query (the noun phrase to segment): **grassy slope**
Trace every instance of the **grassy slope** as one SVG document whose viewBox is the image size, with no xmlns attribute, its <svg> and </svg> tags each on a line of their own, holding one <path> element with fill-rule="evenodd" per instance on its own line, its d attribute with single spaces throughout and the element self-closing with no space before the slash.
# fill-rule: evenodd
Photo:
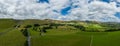
<svg viewBox="0 0 120 46">
<path fill-rule="evenodd" d="M 41 20 L 37 20 L 33 19 L 35 20 L 23 20 L 23 25 L 34 24 L 44 24 L 49 23 L 49 21 Z"/>
<path fill-rule="evenodd" d="M 4 32 L 2 31 L 9 29 L 7 28 L 11 28 L 15 25 L 15 21 L 11 19 L 0 19 L 0 32 Z"/>
<path fill-rule="evenodd" d="M 40 36 L 39 32 L 34 31 L 30 31 L 32 36 L 31 42 L 32 40 L 31 45 L 34 46 L 90 46 L 91 35 L 95 36 L 93 37 L 93 41 L 92 46 L 120 46 L 119 41 L 120 39 L 119 34 L 120 32 L 112 32 L 114 33 L 110 32 L 109 33 L 105 32 L 98 32 L 100 33 L 96 32 L 82 32 L 76 31 L 78 32 L 74 31 L 67 31 L 68 29 L 68 27 L 65 31 L 65 29 L 52 29 L 48 30 L 46 34 L 44 35 L 46 36 Z M 97 25 L 92 24 L 94 25 L 90 25 L 87 24 L 83 26 L 89 26 L 91 28 L 103 28 L 101 26 L 96 24 Z"/>
<path fill-rule="evenodd" d="M 22 33 L 20 31 L 14 30 L 12 31 L 11 31 L 1 36 L 0 37 L 0 46 L 24 46 L 25 40 L 26 40 Z"/>
<path fill-rule="evenodd" d="M 40 36 L 40 34 L 38 32 L 34 31 L 30 31 L 32 36 L 31 43 L 32 46 L 89 46 L 90 38 L 89 36 L 84 36 L 78 35 L 75 33 L 81 31 L 76 29 L 70 30 L 68 29 L 72 27 L 65 28 L 67 27 L 62 27 L 64 28 L 55 29 L 51 29 L 47 30 L 47 34 L 46 32 L 44 36 Z M 77 31 L 74 31 L 75 30 Z"/>
<path fill-rule="evenodd" d="M 26 40 L 22 33 L 19 31 L 15 29 L 14 28 L 13 26 L 17 24 L 17 21 L 10 19 L 0 19 L 0 33 L 5 33 L 2 35 L 0 35 L 0 46 L 24 46 L 24 44 Z M 6 31 L 10 31 L 11 32 L 6 32 Z"/>
<path fill-rule="evenodd" d="M 120 32 L 107 32 L 109 33 L 103 32 L 98 32 L 100 33 L 94 32 L 87 32 L 73 31 L 75 30 L 71 31 L 67 29 L 69 28 L 66 29 L 54 29 L 54 30 L 52 29 L 48 30 L 48 32 L 44 35 L 46 36 L 40 36 L 39 32 L 34 31 L 30 30 L 32 36 L 31 43 L 32 46 L 90 46 L 91 36 L 91 35 L 95 36 L 93 38 L 93 42 L 92 46 L 120 46 L 120 36 L 119 38 Z M 25 37 L 23 35 L 20 31 L 14 31 L 16 30 L 9 32 L 7 34 L 0 36 L 0 46 L 24 46 L 25 41 Z M 6 29 L 13 26 L 11 25 L 14 25 L 14 22 L 11 20 L 7 21 L 9 20 L 5 21 L 7 20 L 0 20 L 0 22 L 3 22 L 1 23 L 0 24 L 0 30 L 2 30 Z M 40 23 L 44 24 L 44 22 L 42 21 L 40 22 L 36 20 L 32 21 L 34 20 L 30 21 L 32 20 L 27 20 L 22 24 L 29 24 Z M 95 28 L 101 28 L 100 26 L 96 25 L 92 26 Z M 47 23 L 46 21 L 45 23 Z"/>
</svg>

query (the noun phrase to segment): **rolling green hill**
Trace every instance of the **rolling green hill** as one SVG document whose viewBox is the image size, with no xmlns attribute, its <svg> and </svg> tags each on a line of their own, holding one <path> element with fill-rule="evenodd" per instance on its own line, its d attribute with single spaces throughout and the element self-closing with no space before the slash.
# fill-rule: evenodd
<svg viewBox="0 0 120 46">
<path fill-rule="evenodd" d="M 0 19 L 0 46 L 28 46 L 28 44 L 29 42 L 31 46 L 120 46 L 120 36 L 119 38 L 120 32 L 120 23 L 112 22 L 104 22 L 88 21 L 67 21 L 51 20 L 48 19 L 44 20 L 33 20 L 35 19 L 21 20 L 5 19 Z M 26 40 L 31 40 L 29 41 Z"/>
</svg>

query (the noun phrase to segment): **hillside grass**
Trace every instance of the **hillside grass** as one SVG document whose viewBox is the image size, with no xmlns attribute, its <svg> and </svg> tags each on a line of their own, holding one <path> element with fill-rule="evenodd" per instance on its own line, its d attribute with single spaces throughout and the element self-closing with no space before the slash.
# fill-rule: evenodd
<svg viewBox="0 0 120 46">
<path fill-rule="evenodd" d="M 10 19 L 0 19 L 0 32 L 2 32 L 9 29 L 9 28 L 13 28 L 13 27 L 16 23 L 14 20 Z"/>
<path fill-rule="evenodd" d="M 21 32 L 15 29 L 3 35 L 0 35 L 0 46 L 24 46 L 26 39 Z"/>
<path fill-rule="evenodd" d="M 48 29 L 47 30 L 46 34 L 45 32 L 43 36 L 40 35 L 40 31 L 36 31 L 32 30 L 32 28 L 29 29 L 29 30 L 31 37 L 31 46 L 91 46 L 89 45 L 94 46 L 120 46 L 120 39 L 119 34 L 120 36 L 120 31 L 110 32 L 88 32 L 82 31 L 73 27 L 69 26 L 59 26 L 58 28 Z M 17 29 L 14 29 L 15 30 L 11 30 L 11 31 L 4 34 L 5 35 L 0 35 L 0 46 L 26 46 L 26 38 L 23 34 L 22 32 Z M 14 20 L 1 19 L 0 22 L 0 32 L 2 32 L 8 30 L 9 28 L 13 29 L 13 27 L 16 23 Z M 41 24 L 50 23 L 49 21 L 37 20 L 25 20 L 21 21 L 23 22 L 22 24 L 23 26 L 28 25 L 34 24 L 38 23 L 36 24 Z M 89 24 L 85 23 L 81 23 L 79 24 L 83 24 L 84 27 L 88 27 L 88 29 L 94 29 L 105 28 L 97 24 Z M 91 37 L 93 36 L 92 45 L 91 42 Z M 78 24 L 80 23 L 76 24 L 76 25 L 80 25 Z"/>
<path fill-rule="evenodd" d="M 32 19 L 34 20 L 30 19 L 27 19 L 29 20 L 25 20 L 21 21 L 23 22 L 23 25 L 27 25 L 36 24 L 46 24 L 47 22 L 47 24 L 51 22 L 43 20 L 38 20 Z"/>
<path fill-rule="evenodd" d="M 44 36 L 32 37 L 31 42 L 32 40 L 31 45 L 34 46 L 89 46 L 90 41 L 90 37 L 88 36 L 76 35 L 75 32 L 61 31 L 55 32 L 57 31 L 53 31 L 49 33 L 48 33 L 45 35 Z M 52 32 L 53 32 L 53 33 L 52 34 Z M 54 35 L 54 33 L 55 33 L 55 34 Z M 58 34 L 57 35 L 57 33 L 58 33 Z"/>
<path fill-rule="evenodd" d="M 120 36 L 119 38 L 120 32 L 83 32 L 79 31 L 81 32 L 77 31 L 79 32 L 74 32 L 60 31 L 50 30 L 52 31 L 47 31 L 49 32 L 45 34 L 47 35 L 42 36 L 32 37 L 31 42 L 32 40 L 31 45 L 34 46 L 90 46 L 91 36 L 93 36 L 92 46 L 120 46 L 119 42 L 120 44 Z"/>
<path fill-rule="evenodd" d="M 117 32 L 108 32 L 108 34 L 106 35 L 98 36 L 94 36 L 93 45 L 94 46 L 120 46 L 119 42 L 120 44 L 120 39 L 119 34 L 120 36 L 120 31 L 115 31 Z"/>
</svg>

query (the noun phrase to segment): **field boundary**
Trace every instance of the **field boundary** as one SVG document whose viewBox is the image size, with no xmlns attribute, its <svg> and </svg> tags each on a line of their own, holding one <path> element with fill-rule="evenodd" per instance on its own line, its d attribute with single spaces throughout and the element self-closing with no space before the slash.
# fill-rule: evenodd
<svg viewBox="0 0 120 46">
<path fill-rule="evenodd" d="M 28 35 L 27 38 L 27 42 L 28 46 L 31 46 L 31 37 L 29 31 L 26 32 L 28 32 L 27 35 Z"/>
<path fill-rule="evenodd" d="M 90 42 L 90 46 L 92 46 L 93 40 L 93 35 L 91 35 L 91 36 L 90 40 L 91 38 Z"/>
</svg>

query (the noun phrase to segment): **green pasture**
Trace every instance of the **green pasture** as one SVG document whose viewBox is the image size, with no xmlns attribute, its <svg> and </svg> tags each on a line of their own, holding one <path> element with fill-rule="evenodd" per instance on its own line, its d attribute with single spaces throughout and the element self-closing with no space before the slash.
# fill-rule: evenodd
<svg viewBox="0 0 120 46">
<path fill-rule="evenodd" d="M 4 34 L 5 35 L 0 35 L 0 46 L 23 46 L 27 43 L 25 43 L 26 39 L 23 34 L 19 31 L 15 29 L 11 30 L 11 31 Z"/>
<path fill-rule="evenodd" d="M 120 46 L 120 31 L 108 32 L 101 31 L 99 32 L 89 32 L 90 31 L 89 30 L 93 29 L 98 31 L 97 29 L 101 30 L 98 28 L 107 28 L 105 27 L 104 27 L 98 24 L 87 24 L 87 22 L 84 26 L 84 23 L 81 22 L 81 23 L 75 24 L 77 25 L 81 24 L 82 25 L 83 23 L 84 28 L 85 26 L 87 30 L 88 30 L 88 32 L 86 31 L 81 31 L 80 29 L 70 26 L 66 25 L 62 26 L 58 26 L 58 28 L 47 29 L 46 31 L 48 32 L 44 33 L 42 34 L 44 35 L 39 34 L 41 33 L 39 29 L 38 31 L 33 30 L 33 24 L 44 24 L 48 23 L 47 24 L 51 23 L 50 21 L 46 20 L 47 21 L 43 20 L 21 20 L 22 24 L 20 24 L 24 27 L 22 27 L 15 29 L 15 27 L 14 26 L 19 23 L 17 23 L 18 21 L 10 19 L 0 19 L 0 33 L 4 33 L 1 35 L 0 36 L 0 46 L 27 46 L 26 43 L 27 45 L 26 41 L 27 39 L 24 35 L 20 30 L 20 29 L 24 29 L 25 24 L 26 25 L 32 25 L 32 27 L 27 30 L 30 32 L 31 40 L 31 46 Z M 9 31 L 10 32 L 5 32 L 5 31 Z"/>
<path fill-rule="evenodd" d="M 2 32 L 8 30 L 9 28 L 13 28 L 13 27 L 16 23 L 14 20 L 10 19 L 0 19 L 0 32 Z"/>
<path fill-rule="evenodd" d="M 120 32 L 83 32 L 79 31 L 81 32 L 77 31 L 70 31 L 72 32 L 68 31 L 56 31 L 58 30 L 54 31 L 56 30 L 50 30 L 52 31 L 48 31 L 48 33 L 47 33 L 43 36 L 38 36 L 34 37 L 34 35 L 31 40 L 32 41 L 31 44 L 33 46 L 120 46 L 119 42 L 120 44 L 120 36 L 119 38 Z M 91 37 L 93 37 L 92 40 L 92 44 L 91 41 Z"/>
</svg>

